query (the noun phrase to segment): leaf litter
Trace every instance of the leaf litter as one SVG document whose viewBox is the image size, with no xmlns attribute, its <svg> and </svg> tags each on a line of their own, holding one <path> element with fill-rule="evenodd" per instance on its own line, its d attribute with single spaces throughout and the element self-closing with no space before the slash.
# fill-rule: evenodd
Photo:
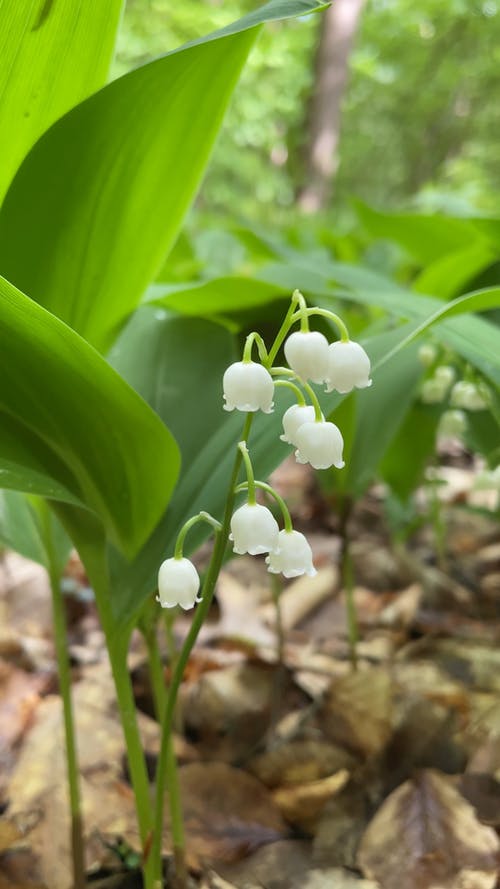
<svg viewBox="0 0 500 889">
<path fill-rule="evenodd" d="M 317 495 L 308 475 L 302 475 L 307 497 L 300 497 L 297 473 L 293 475 L 297 527 L 311 537 L 319 571 L 317 576 L 285 583 L 281 596 L 282 644 L 278 646 L 276 613 L 263 560 L 242 558 L 229 564 L 220 579 L 215 606 L 187 668 L 181 694 L 175 746 L 179 757 L 189 863 L 194 881 L 203 889 L 482 889 L 495 889 L 499 864 L 500 787 L 499 614 L 496 595 L 500 561 L 500 535 L 494 522 L 450 507 L 446 572 L 433 563 L 433 541 L 423 527 L 404 552 L 393 551 L 374 497 L 358 504 L 353 518 L 355 597 L 361 629 L 357 671 L 351 671 L 344 597 L 337 567 L 339 541 L 331 512 L 311 503 Z M 24 560 L 9 555 L 9 575 L 0 588 L 0 611 L 4 619 L 0 639 L 0 889 L 71 889 L 69 837 L 61 716 L 49 623 L 50 604 L 43 575 Z M 92 602 L 72 611 L 70 647 L 74 663 L 74 692 L 86 830 L 86 859 L 89 877 L 111 875 L 115 889 L 135 884 L 120 849 L 138 853 L 139 843 L 123 743 L 108 666 Z M 132 656 L 144 744 L 152 771 L 159 748 L 143 642 L 135 635 Z M 174 627 L 178 645 L 188 630 L 189 618 L 182 614 Z M 70 574 L 75 586 L 87 581 L 73 558 Z M 167 816 L 163 849 L 168 859 L 172 847 Z M 286 495 L 286 464 L 278 480 Z M 165 680 L 170 671 L 165 654 Z"/>
</svg>

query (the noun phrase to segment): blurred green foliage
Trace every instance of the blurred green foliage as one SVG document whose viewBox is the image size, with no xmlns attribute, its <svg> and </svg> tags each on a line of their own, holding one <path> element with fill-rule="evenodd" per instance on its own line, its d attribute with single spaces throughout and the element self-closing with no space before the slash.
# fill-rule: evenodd
<svg viewBox="0 0 500 889">
<path fill-rule="evenodd" d="M 415 205 L 426 210 L 443 209 L 458 215 L 469 212 L 472 206 L 488 211 L 495 209 L 495 195 L 500 189 L 500 161 L 496 144 L 500 121 L 500 111 L 493 99 L 500 88 L 500 4 L 495 0 L 423 0 L 418 5 L 409 0 L 368 0 L 351 61 L 350 82 L 344 99 L 339 169 L 335 187 L 334 210 L 337 218 L 352 194 L 371 204 L 385 206 Z M 314 21 L 297 20 L 286 25 L 277 22 L 265 30 L 247 65 L 223 128 L 198 206 L 210 210 L 231 210 L 231 216 L 289 222 L 302 173 L 301 153 L 304 145 L 308 98 L 313 85 L 314 53 L 321 16 Z M 262 5 L 255 0 L 185 0 L 175 5 L 166 0 L 129 0 L 120 34 L 115 75 Z"/>
</svg>

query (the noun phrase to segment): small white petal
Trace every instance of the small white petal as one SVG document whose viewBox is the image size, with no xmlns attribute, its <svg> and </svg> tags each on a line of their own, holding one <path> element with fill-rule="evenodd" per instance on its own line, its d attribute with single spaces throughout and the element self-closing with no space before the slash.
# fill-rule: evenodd
<svg viewBox="0 0 500 889">
<path fill-rule="evenodd" d="M 190 560 L 183 558 L 171 558 L 164 561 L 160 567 L 158 575 L 158 587 L 159 595 L 157 599 L 163 608 L 170 608 L 179 605 L 186 610 L 192 608 L 198 600 L 197 596 L 200 585 L 200 580 L 195 567 Z"/>
<path fill-rule="evenodd" d="M 290 444 L 294 445 L 298 430 L 303 423 L 308 422 L 314 422 L 315 418 L 315 411 L 313 405 L 299 405 L 295 404 L 288 408 L 282 418 L 284 434 L 280 436 L 281 440 Z"/>
<path fill-rule="evenodd" d="M 325 380 L 328 368 L 328 342 L 322 334 L 316 331 L 309 332 L 295 332 L 288 337 L 284 346 L 285 357 L 291 369 L 304 380 L 310 380 L 317 383 L 321 383 Z"/>
<path fill-rule="evenodd" d="M 305 423 L 299 428 L 296 438 L 297 449 L 295 455 L 298 463 L 310 463 L 314 469 L 327 469 L 333 465 L 337 468 L 342 468 L 345 464 L 342 458 L 343 444 L 343 439 L 339 429 L 335 424 L 328 422 Z"/>
<path fill-rule="evenodd" d="M 290 531 L 282 530 L 278 534 L 279 549 L 278 553 L 271 553 L 265 560 L 268 565 L 268 572 L 273 573 L 282 573 L 287 579 L 305 574 L 313 576 L 317 573 L 313 564 L 311 547 L 303 534 L 294 530 Z"/>
<path fill-rule="evenodd" d="M 360 344 L 352 341 L 345 342 L 339 341 L 329 345 L 329 361 L 326 379 L 328 392 L 335 390 L 343 394 L 350 392 L 353 388 L 365 388 L 371 386 L 372 382 L 369 376 L 370 372 L 370 360 L 367 354 Z"/>
<path fill-rule="evenodd" d="M 231 519 L 231 531 L 230 538 L 234 543 L 233 549 L 235 553 L 241 554 L 248 553 L 252 555 L 268 552 L 275 552 L 278 548 L 278 539 L 279 527 L 271 511 L 262 505 L 246 503 L 235 511 Z"/>
<path fill-rule="evenodd" d="M 255 362 L 242 362 L 231 364 L 224 373 L 223 382 L 224 398 L 226 402 L 224 409 L 230 411 L 236 409 L 241 411 L 250 412 L 261 410 L 266 413 L 270 413 L 273 408 L 274 385 L 272 377 L 263 366 Z"/>
</svg>

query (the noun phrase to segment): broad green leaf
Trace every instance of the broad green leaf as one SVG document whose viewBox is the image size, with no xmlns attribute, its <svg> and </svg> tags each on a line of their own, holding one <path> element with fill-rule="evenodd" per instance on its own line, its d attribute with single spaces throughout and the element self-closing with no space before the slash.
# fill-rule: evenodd
<svg viewBox="0 0 500 889">
<path fill-rule="evenodd" d="M 182 470 L 173 498 L 161 522 L 130 566 L 114 551 L 111 560 L 113 605 L 117 619 L 127 622 L 156 585 L 156 575 L 160 562 L 171 553 L 173 538 L 186 518 L 200 509 L 212 509 L 213 502 L 206 501 L 204 506 L 197 505 L 203 497 L 203 491 L 196 491 L 201 479 L 195 468 L 202 454 L 205 458 L 203 472 L 208 475 L 216 471 L 221 460 L 228 453 L 210 452 L 210 441 L 233 420 L 232 433 L 224 445 L 230 450 L 236 434 L 233 418 L 222 410 L 222 376 L 226 368 L 236 357 L 233 338 L 222 326 L 196 318 L 181 318 L 151 307 L 143 307 L 135 314 L 118 339 L 109 358 L 121 374 L 153 407 L 173 432 L 181 450 Z M 218 498 L 215 506 L 219 508 L 225 494 L 227 479 L 217 478 Z M 186 552 L 190 550 L 197 538 L 195 532 L 188 536 Z"/>
<path fill-rule="evenodd" d="M 17 173 L 0 212 L 0 270 L 10 281 L 65 321 L 101 350 L 110 344 L 118 327 L 139 302 L 146 287 L 154 279 L 177 235 L 186 212 L 196 192 L 235 83 L 263 22 L 312 12 L 323 6 L 313 0 L 274 0 L 229 27 L 134 70 L 99 91 L 59 120 L 36 144 Z"/>
<path fill-rule="evenodd" d="M 443 410 L 442 406 L 428 405 L 416 402 L 408 413 L 386 452 L 381 462 L 380 469 L 382 476 L 401 500 L 407 501 L 422 480 L 425 468 L 430 458 L 435 452 L 436 434 L 439 418 Z"/>
<path fill-rule="evenodd" d="M 2 163 L 0 169 L 0 203 L 21 161 L 42 133 L 56 120 L 102 85 L 106 80 L 112 56 L 123 0 L 50 0 L 4 0 L 0 4 L 0 143 L 2 147 Z"/>
<path fill-rule="evenodd" d="M 6 415 L 0 438 L 0 469 L 9 471 L 12 460 L 17 459 L 17 472 L 26 464 L 26 478 L 19 478 L 19 489 L 33 491 L 31 474 L 39 461 L 39 471 L 55 485 L 52 495 L 41 489 L 35 492 L 58 498 L 58 487 L 68 488 L 72 497 L 97 514 L 118 546 L 128 553 L 135 551 L 146 538 L 162 512 L 175 483 L 179 462 L 177 447 L 170 433 L 142 400 L 82 338 L 55 317 L 22 294 L 8 282 L 0 277 L 0 411 Z M 11 453 L 18 444 L 20 457 Z"/>
<path fill-rule="evenodd" d="M 49 563 L 39 522 L 39 514 L 33 503 L 32 499 L 17 491 L 0 490 L 0 540 L 2 544 L 26 557 L 47 567 Z M 54 515 L 51 520 L 52 526 L 52 537 L 58 566 L 61 571 L 66 563 L 72 544 Z"/>
<path fill-rule="evenodd" d="M 391 213 L 380 212 L 356 200 L 355 207 L 361 221 L 367 230 L 376 238 L 388 240 L 398 243 L 403 247 L 423 266 L 439 260 L 446 254 L 469 248 L 473 240 L 489 241 L 487 230 L 481 232 L 474 220 L 454 218 L 442 215 L 430 215 Z"/>
<path fill-rule="evenodd" d="M 475 276 L 493 263 L 498 258 L 498 249 L 487 243 L 482 242 L 474 242 L 469 246 L 443 256 L 436 260 L 425 268 L 421 274 L 413 281 L 413 289 L 423 293 L 431 293 L 442 299 L 448 299 L 460 293 L 467 284 L 473 280 Z"/>
<path fill-rule="evenodd" d="M 370 352 L 375 368 L 373 386 L 361 391 L 357 391 L 350 396 L 355 402 L 355 424 L 353 438 L 345 470 L 337 476 L 339 488 L 354 498 L 359 497 L 373 480 L 381 460 L 411 407 L 423 370 L 416 355 L 417 349 L 415 345 L 395 353 L 391 361 L 377 368 L 377 360 L 388 352 L 401 335 L 400 330 L 378 337 Z M 335 411 L 332 418 L 337 422 Z"/>
<path fill-rule="evenodd" d="M 240 276 L 218 278 L 213 280 L 175 285 L 155 284 L 149 287 L 146 296 L 147 302 L 156 303 L 186 315 L 215 315 L 244 310 L 265 305 L 282 295 L 281 288 L 265 282 Z"/>
</svg>

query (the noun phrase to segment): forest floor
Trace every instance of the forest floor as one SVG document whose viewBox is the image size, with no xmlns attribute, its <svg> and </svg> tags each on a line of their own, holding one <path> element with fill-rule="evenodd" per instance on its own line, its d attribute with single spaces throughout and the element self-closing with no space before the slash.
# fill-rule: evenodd
<svg viewBox="0 0 500 889">
<path fill-rule="evenodd" d="M 440 490 L 443 543 L 437 558 L 435 529 L 425 521 L 404 544 L 391 541 L 382 512 L 383 491 L 375 488 L 356 506 L 350 531 L 359 637 L 353 669 L 344 594 L 338 568 L 340 544 L 335 514 L 305 468 L 287 461 L 273 479 L 291 505 L 296 528 L 309 535 L 318 575 L 285 582 L 280 595 L 280 634 L 270 577 L 261 558 L 239 557 L 227 565 L 220 577 L 214 607 L 189 663 L 179 701 L 175 735 L 186 824 L 188 861 L 194 886 L 209 889 L 493 889 L 498 885 L 500 810 L 500 528 L 484 507 L 495 508 L 493 492 L 479 500 L 471 491 L 475 470 L 470 466 L 445 466 Z M 0 889 L 71 889 L 69 827 L 60 702 L 51 627 L 50 596 L 44 570 L 12 553 L 4 553 L 0 573 Z M 103 637 L 81 565 L 75 557 L 66 570 L 67 608 L 84 810 L 89 888 L 132 889 L 141 885 L 137 870 L 138 839 L 123 743 Z M 148 765 L 154 773 L 159 736 L 142 637 L 133 637 L 130 662 Z M 189 627 L 189 614 L 175 621 L 175 638 L 180 645 Z M 171 850 L 167 824 L 164 845 L 167 867 Z M 171 672 L 165 655 L 165 683 Z"/>
</svg>

